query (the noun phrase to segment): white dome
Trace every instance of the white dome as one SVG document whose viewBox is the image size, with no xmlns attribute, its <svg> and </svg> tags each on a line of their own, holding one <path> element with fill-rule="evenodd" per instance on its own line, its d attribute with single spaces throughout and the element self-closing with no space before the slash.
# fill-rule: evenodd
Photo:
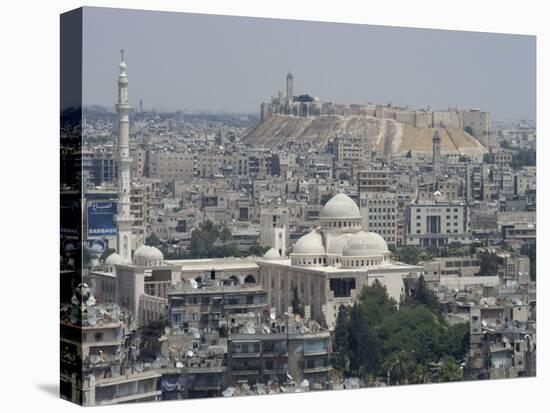
<svg viewBox="0 0 550 413">
<path fill-rule="evenodd" d="M 146 245 L 142 245 L 134 252 L 133 263 L 137 265 L 144 266 L 148 266 L 157 265 L 161 264 L 164 258 L 162 252 L 158 248 Z"/>
<path fill-rule="evenodd" d="M 348 242 L 353 236 L 353 234 L 347 233 L 335 237 L 335 238 L 330 240 L 327 253 L 332 254 L 342 255 L 344 247 L 345 247 Z"/>
<path fill-rule="evenodd" d="M 104 263 L 108 265 L 113 265 L 126 264 L 126 263 L 123 257 L 117 253 L 115 252 L 110 255 L 105 259 Z"/>
<path fill-rule="evenodd" d="M 338 193 L 327 202 L 323 208 L 320 213 L 320 217 L 325 218 L 361 218 L 359 207 L 357 205 L 350 197 L 342 193 Z"/>
<path fill-rule="evenodd" d="M 264 259 L 276 259 L 280 258 L 280 256 L 279 252 L 273 247 L 269 249 L 263 256 Z"/>
<path fill-rule="evenodd" d="M 298 254 L 317 255 L 325 253 L 325 249 L 323 245 L 323 241 L 321 235 L 315 231 L 313 231 L 303 236 L 294 244 L 293 253 Z"/>
<path fill-rule="evenodd" d="M 369 256 L 378 256 L 388 252 L 387 244 L 381 236 L 373 232 L 368 232 L 360 231 L 351 238 L 343 249 L 343 256 L 360 256 L 364 257 Z"/>
</svg>

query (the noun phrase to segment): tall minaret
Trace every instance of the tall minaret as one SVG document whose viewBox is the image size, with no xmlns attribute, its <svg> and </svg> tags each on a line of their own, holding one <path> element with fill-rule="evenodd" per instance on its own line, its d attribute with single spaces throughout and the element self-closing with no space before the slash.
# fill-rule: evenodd
<svg viewBox="0 0 550 413">
<path fill-rule="evenodd" d="M 130 106 L 128 103 L 128 82 L 126 74 L 126 64 L 124 61 L 124 50 L 121 50 L 121 62 L 119 66 L 120 70 L 118 81 L 118 99 L 116 105 L 116 110 L 119 117 L 117 162 L 118 170 L 118 192 L 117 213 L 115 220 L 118 229 L 117 242 L 117 253 L 123 257 L 126 262 L 131 262 L 132 235 L 132 229 L 134 222 L 134 218 L 130 212 L 131 173 L 130 170 L 132 161 L 130 157 L 129 148 L 129 114 Z"/>
<path fill-rule="evenodd" d="M 433 137 L 432 162 L 432 168 L 434 176 L 437 180 L 441 175 L 441 140 L 438 131 L 436 130 Z"/>
<path fill-rule="evenodd" d="M 286 81 L 286 97 L 290 103 L 291 101 L 292 103 L 294 95 L 293 88 L 293 76 L 290 72 L 287 74 Z"/>
</svg>

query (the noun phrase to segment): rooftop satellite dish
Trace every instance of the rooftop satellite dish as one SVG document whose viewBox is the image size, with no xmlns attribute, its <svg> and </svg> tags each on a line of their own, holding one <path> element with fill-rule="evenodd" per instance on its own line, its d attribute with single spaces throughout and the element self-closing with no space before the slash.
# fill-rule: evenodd
<svg viewBox="0 0 550 413">
<path fill-rule="evenodd" d="M 200 334 L 198 331 L 194 333 L 193 336 L 195 339 L 200 339 Z"/>
<path fill-rule="evenodd" d="M 301 387 L 309 387 L 309 381 L 306 379 L 304 379 L 300 384 Z"/>
<path fill-rule="evenodd" d="M 191 288 L 196 289 L 198 288 L 198 283 L 193 279 L 191 279 L 190 282 Z"/>
<path fill-rule="evenodd" d="M 98 355 L 94 354 L 90 356 L 90 362 L 93 364 L 99 364 L 97 363 L 101 362 L 101 357 Z"/>
<path fill-rule="evenodd" d="M 270 314 L 270 318 L 271 320 L 275 320 L 276 319 L 276 315 L 275 312 L 271 312 Z"/>
<path fill-rule="evenodd" d="M 255 330 L 253 326 L 248 326 L 246 331 L 247 331 L 248 334 L 254 334 L 255 332 Z"/>
<path fill-rule="evenodd" d="M 231 387 L 229 387 L 222 392 L 223 397 L 232 397 L 235 391 L 235 388 Z"/>
<path fill-rule="evenodd" d="M 186 357 L 191 358 L 192 358 L 194 354 L 193 351 L 189 350 L 186 353 Z"/>
<path fill-rule="evenodd" d="M 175 364 L 176 368 L 183 368 L 184 366 L 182 362 L 178 361 Z"/>
</svg>

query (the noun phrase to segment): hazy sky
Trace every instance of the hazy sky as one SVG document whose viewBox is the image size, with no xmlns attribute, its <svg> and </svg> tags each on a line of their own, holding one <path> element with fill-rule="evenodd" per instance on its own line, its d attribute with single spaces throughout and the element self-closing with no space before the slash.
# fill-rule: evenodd
<svg viewBox="0 0 550 413">
<path fill-rule="evenodd" d="M 419 107 L 446 108 L 450 106 L 475 107 L 492 112 L 494 120 L 535 118 L 536 91 L 535 78 L 535 36 L 478 33 L 315 22 L 94 8 L 84 10 L 83 95 L 84 103 L 114 106 L 120 49 L 124 48 L 128 70 L 130 103 L 136 107 L 141 97 L 145 108 L 206 110 L 236 112 L 259 112 L 259 104 L 283 89 L 287 72 L 293 72 L 295 95 L 306 93 L 334 103 L 389 103 Z"/>
</svg>

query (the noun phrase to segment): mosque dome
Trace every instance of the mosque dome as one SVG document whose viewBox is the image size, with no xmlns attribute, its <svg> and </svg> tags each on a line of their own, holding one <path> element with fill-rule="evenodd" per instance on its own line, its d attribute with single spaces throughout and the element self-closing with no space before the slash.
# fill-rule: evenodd
<svg viewBox="0 0 550 413">
<path fill-rule="evenodd" d="M 320 218 L 359 218 L 361 217 L 359 208 L 355 202 L 348 196 L 342 193 L 338 193 L 327 202 L 323 208 L 320 213 Z"/>
<path fill-rule="evenodd" d="M 126 264 L 126 263 L 123 257 L 117 253 L 116 252 L 111 254 L 105 259 L 104 263 L 108 265 L 117 265 Z"/>
<path fill-rule="evenodd" d="M 344 247 L 345 247 L 348 242 L 353 236 L 353 234 L 349 233 L 345 233 L 343 234 L 338 236 L 333 239 L 330 240 L 327 253 L 331 254 L 342 255 Z"/>
<path fill-rule="evenodd" d="M 313 231 L 303 236 L 294 244 L 293 253 L 298 254 L 317 255 L 325 253 L 325 249 L 323 245 L 323 240 L 321 234 L 315 231 Z"/>
<path fill-rule="evenodd" d="M 387 244 L 381 236 L 373 232 L 368 232 L 360 231 L 351 238 L 343 249 L 343 256 L 359 256 L 363 257 L 374 256 L 378 256 L 388 252 Z"/>
<path fill-rule="evenodd" d="M 280 254 L 279 253 L 276 249 L 272 247 L 263 255 L 263 258 L 266 259 L 270 260 L 271 259 L 276 259 L 280 258 Z"/>
<path fill-rule="evenodd" d="M 146 245 L 142 245 L 134 252 L 133 261 L 134 264 L 142 266 L 149 266 L 160 265 L 163 261 L 164 258 L 162 252 L 158 248 Z"/>
</svg>

